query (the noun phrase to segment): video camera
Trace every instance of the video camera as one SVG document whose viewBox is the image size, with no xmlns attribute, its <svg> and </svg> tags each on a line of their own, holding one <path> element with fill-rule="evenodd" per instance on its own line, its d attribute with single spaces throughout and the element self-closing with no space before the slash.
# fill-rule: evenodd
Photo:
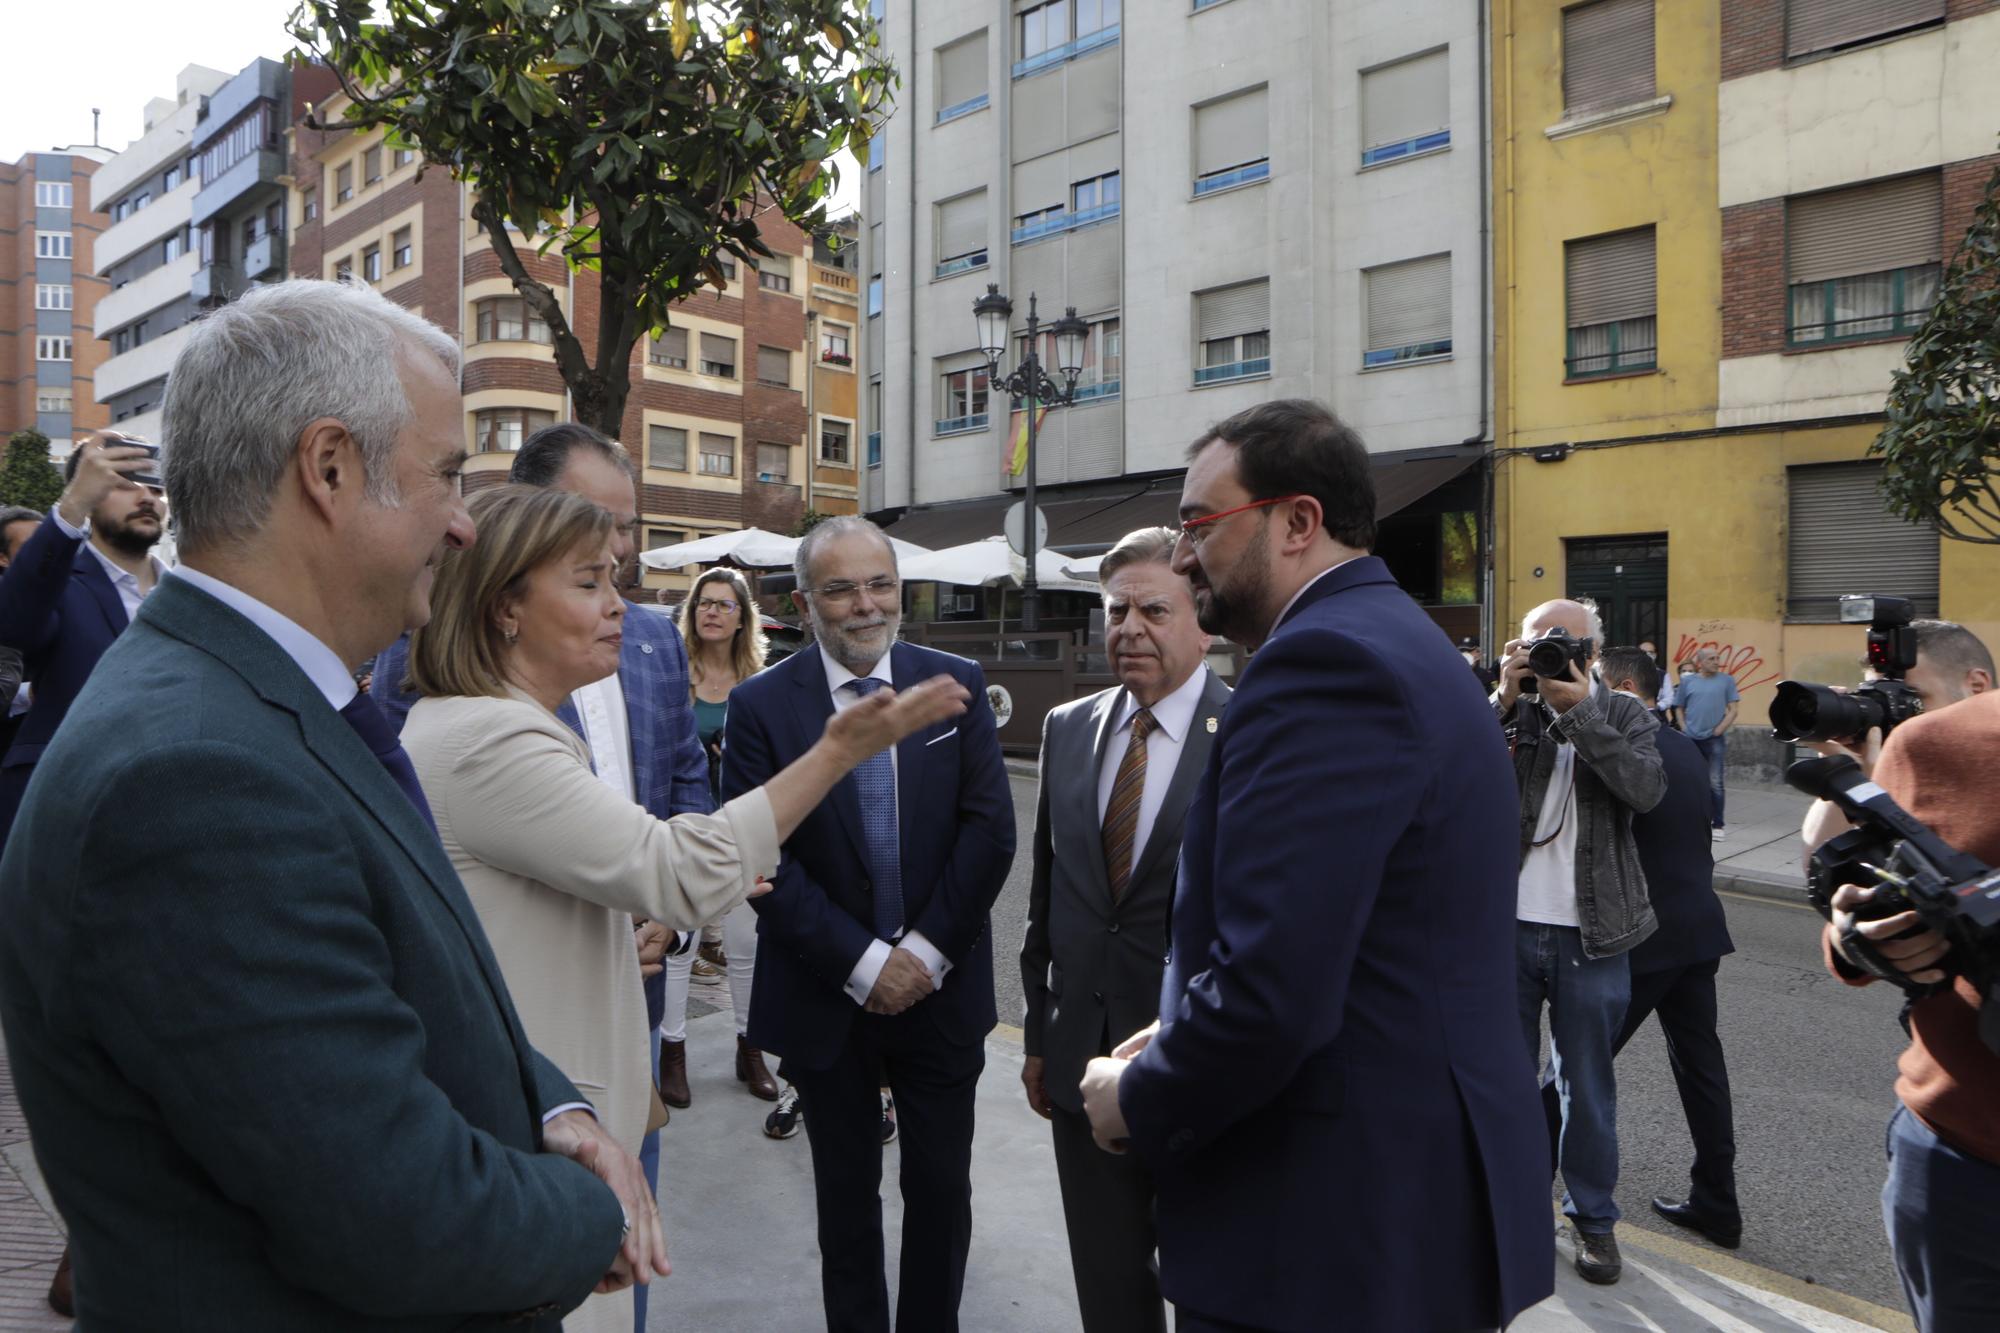
<svg viewBox="0 0 2000 1333">
<path fill-rule="evenodd" d="M 1855 827 L 1827 842 L 1812 855 L 1807 895 L 1814 908 L 1831 921 L 1833 894 L 1842 883 L 1878 887 L 1874 898 L 1855 913 L 1857 920 L 1876 920 L 1913 910 L 1925 926 L 1944 936 L 1951 946 L 1943 965 L 1972 982 L 1981 996 L 1978 1029 L 1986 1046 L 2000 1055 L 2000 871 L 1952 847 L 1908 813 L 1846 755 L 1797 761 L 1786 772 L 1787 783 L 1808 795 L 1833 802 Z M 1913 982 L 1876 953 L 1872 944 L 1854 930 L 1842 937 L 1849 955 L 1870 973 L 1918 999 L 1937 988 Z"/>
<path fill-rule="evenodd" d="M 1920 698 L 1902 679 L 1918 658 L 1913 604 L 1907 599 L 1883 596 L 1842 596 L 1839 603 L 1840 623 L 1867 623 L 1867 664 L 1881 678 L 1864 681 L 1847 694 L 1824 685 L 1786 680 L 1779 683 L 1768 715 L 1778 740 L 1811 742 L 1859 738 L 1878 726 L 1885 737 L 1893 727 L 1923 711 Z"/>
</svg>

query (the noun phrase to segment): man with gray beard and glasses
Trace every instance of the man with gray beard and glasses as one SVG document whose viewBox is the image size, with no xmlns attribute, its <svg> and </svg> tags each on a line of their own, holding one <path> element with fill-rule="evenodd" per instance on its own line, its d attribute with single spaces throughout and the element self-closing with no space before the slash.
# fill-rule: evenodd
<svg viewBox="0 0 2000 1333">
<path fill-rule="evenodd" d="M 809 749 L 834 713 L 880 688 L 901 689 L 947 672 L 973 695 L 966 714 L 916 734 L 857 768 L 785 843 L 773 890 L 752 903 L 760 918 L 760 948 L 748 1033 L 752 1045 L 783 1057 L 781 1071 L 800 1093 L 814 1167 L 826 1324 L 831 1333 L 886 1333 L 891 1326 L 879 1198 L 882 1156 L 879 1086 L 886 1081 L 899 1108 L 904 1213 L 896 1328 L 941 1333 L 955 1329 L 971 1233 L 970 1167 L 975 1089 L 984 1063 L 984 1038 L 996 1023 L 988 913 L 1009 872 L 1015 844 L 1013 806 L 982 672 L 974 662 L 898 641 L 901 586 L 889 540 L 865 518 L 835 517 L 812 528 L 797 553 L 798 603 L 810 618 L 818 642 L 737 686 L 731 695 L 722 784 L 725 801 L 760 784 Z"/>
</svg>

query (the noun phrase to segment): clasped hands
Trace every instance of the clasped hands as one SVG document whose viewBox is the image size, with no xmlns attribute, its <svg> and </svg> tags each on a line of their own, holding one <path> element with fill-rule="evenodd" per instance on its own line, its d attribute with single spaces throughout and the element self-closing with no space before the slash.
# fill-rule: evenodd
<svg viewBox="0 0 2000 1333">
<path fill-rule="evenodd" d="M 628 1224 L 613 1265 L 594 1288 L 599 1293 L 616 1292 L 634 1284 L 647 1285 L 654 1275 L 665 1277 L 671 1274 L 663 1224 L 656 1199 L 639 1164 L 588 1112 L 572 1109 L 552 1118 L 543 1127 L 543 1150 L 566 1156 L 593 1172 L 613 1190 Z"/>
<path fill-rule="evenodd" d="M 908 948 L 896 946 L 883 966 L 864 1006 L 867 1012 L 891 1015 L 901 1013 L 936 990 L 936 980 L 922 960 Z"/>
</svg>

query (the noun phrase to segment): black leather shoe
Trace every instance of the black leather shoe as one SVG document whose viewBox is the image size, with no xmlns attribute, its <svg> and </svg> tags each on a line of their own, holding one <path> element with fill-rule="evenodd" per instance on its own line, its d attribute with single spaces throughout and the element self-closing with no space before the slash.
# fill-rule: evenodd
<svg viewBox="0 0 2000 1333">
<path fill-rule="evenodd" d="M 1655 1197 L 1651 1204 L 1653 1211 L 1662 1218 L 1678 1226 L 1693 1230 L 1721 1248 L 1733 1250 L 1739 1247 L 1741 1239 L 1741 1218 L 1722 1219 L 1700 1210 L 1691 1202 L 1675 1202 L 1663 1197 Z"/>
<path fill-rule="evenodd" d="M 1578 1274 L 1593 1284 L 1608 1285 L 1616 1283 L 1622 1274 L 1622 1260 L 1615 1237 L 1611 1232 L 1591 1233 L 1575 1230 L 1575 1265 Z"/>
</svg>

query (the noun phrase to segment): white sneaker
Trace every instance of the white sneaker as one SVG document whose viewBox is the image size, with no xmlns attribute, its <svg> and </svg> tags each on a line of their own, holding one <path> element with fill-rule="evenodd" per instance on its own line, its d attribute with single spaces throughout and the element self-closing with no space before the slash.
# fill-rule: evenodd
<svg viewBox="0 0 2000 1333">
<path fill-rule="evenodd" d="M 1726 830 L 1722 828 L 1712 828 L 1712 841 L 1719 842 L 1725 840 L 1726 834 Z"/>
</svg>

